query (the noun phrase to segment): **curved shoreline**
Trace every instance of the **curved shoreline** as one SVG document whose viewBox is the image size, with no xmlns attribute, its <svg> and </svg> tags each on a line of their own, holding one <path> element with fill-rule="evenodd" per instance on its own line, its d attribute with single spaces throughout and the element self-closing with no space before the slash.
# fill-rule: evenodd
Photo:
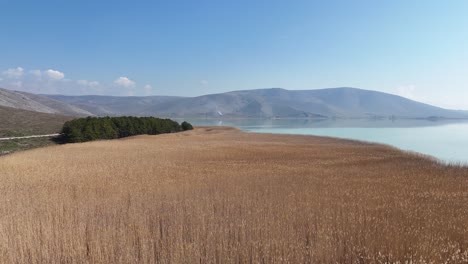
<svg viewBox="0 0 468 264">
<path fill-rule="evenodd" d="M 437 138 L 438 135 L 434 135 L 436 138 L 427 138 L 427 143 L 423 144 L 424 140 L 417 139 L 417 131 L 410 131 L 408 135 L 398 136 L 388 135 L 389 131 L 396 128 L 379 128 L 383 131 L 375 131 L 376 128 L 366 128 L 298 128 L 297 130 L 285 128 L 267 128 L 263 129 L 245 129 L 246 132 L 267 133 L 290 135 L 306 135 L 335 138 L 387 145 L 401 150 L 406 152 L 415 153 L 425 156 L 431 157 L 441 163 L 464 166 L 468 166 L 468 153 L 463 148 L 453 144 L 453 141 Z M 427 147 L 432 144 L 438 144 L 437 147 Z M 363 135 L 368 133 L 370 137 L 366 139 Z M 395 133 L 400 134 L 404 132 L 396 130 Z M 362 134 L 358 134 L 358 130 L 362 130 Z M 464 144 L 466 144 L 465 140 L 461 139 Z M 419 132 L 424 133 L 424 131 Z"/>
</svg>

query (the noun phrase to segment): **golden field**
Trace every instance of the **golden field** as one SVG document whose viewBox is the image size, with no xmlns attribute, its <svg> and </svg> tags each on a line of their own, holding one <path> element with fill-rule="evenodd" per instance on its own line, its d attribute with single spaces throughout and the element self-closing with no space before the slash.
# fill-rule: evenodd
<svg viewBox="0 0 468 264">
<path fill-rule="evenodd" d="M 318 137 L 244 133 L 231 128 L 199 128 L 189 132 L 154 136 L 139 136 L 125 139 L 46 147 L 0 157 L 0 263 L 468 263 L 468 168 L 443 165 L 432 160 L 381 145 Z"/>
</svg>

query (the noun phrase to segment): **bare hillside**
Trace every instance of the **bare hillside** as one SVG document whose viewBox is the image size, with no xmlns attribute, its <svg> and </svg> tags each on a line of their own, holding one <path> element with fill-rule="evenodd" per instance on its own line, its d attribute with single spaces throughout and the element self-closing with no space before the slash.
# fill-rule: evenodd
<svg viewBox="0 0 468 264">
<path fill-rule="evenodd" d="M 87 111 L 75 106 L 62 102 L 43 96 L 24 92 L 16 91 L 9 90 L 0 88 L 0 106 L 26 110 L 45 113 L 66 115 L 75 116 L 88 116 L 93 114 Z"/>
<path fill-rule="evenodd" d="M 28 135 L 47 134 L 56 133 L 60 131 L 64 123 L 69 120 L 73 119 L 73 117 L 54 114 L 51 114 L 36 112 L 8 107 L 0 106 L 0 137 L 7 136 L 17 136 Z"/>
<path fill-rule="evenodd" d="M 391 94 L 374 91 L 343 87 L 341 88 L 334 88 L 310 90 L 289 90 L 277 88 L 237 91 L 193 97 L 173 97 L 161 96 L 139 97 L 85 96 L 46 95 L 50 98 L 74 105 L 97 115 L 135 115 L 146 116 L 151 115 L 173 117 L 213 117 L 258 118 L 332 118 L 336 117 L 343 118 L 372 118 L 376 117 L 401 118 L 468 118 L 467 112 L 450 110 L 418 102 Z"/>
</svg>

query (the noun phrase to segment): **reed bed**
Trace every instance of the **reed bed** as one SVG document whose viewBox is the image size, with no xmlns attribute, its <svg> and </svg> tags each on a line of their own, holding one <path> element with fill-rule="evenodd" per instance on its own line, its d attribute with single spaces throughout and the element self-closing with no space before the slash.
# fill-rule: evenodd
<svg viewBox="0 0 468 264">
<path fill-rule="evenodd" d="M 140 136 L 124 139 L 55 146 L 11 154 L 0 158 L 0 263 L 468 263 L 468 168 L 461 166 L 447 166 L 430 159 L 403 152 L 386 146 L 320 137 L 257 134 L 245 133 L 230 128 L 199 128 L 191 132 L 153 136 Z"/>
</svg>

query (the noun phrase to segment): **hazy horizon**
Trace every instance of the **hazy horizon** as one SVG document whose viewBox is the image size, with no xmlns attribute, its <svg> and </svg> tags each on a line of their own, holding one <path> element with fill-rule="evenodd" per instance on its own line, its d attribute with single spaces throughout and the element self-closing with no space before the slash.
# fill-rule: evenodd
<svg viewBox="0 0 468 264">
<path fill-rule="evenodd" d="M 279 87 L 290 90 L 306 90 L 339 87 L 352 87 L 399 95 L 417 101 L 449 109 L 468 109 L 468 64 L 468 36 L 464 33 L 468 27 L 468 2 L 460 0 L 441 3 L 437 1 L 394 1 L 388 2 L 358 1 L 351 2 L 339 1 L 316 2 L 301 0 L 293 3 L 280 1 L 199 1 L 163 2 L 143 1 L 136 4 L 123 1 L 104 2 L 86 1 L 73 2 L 50 1 L 5 1 L 0 4 L 0 28 L 6 37 L 0 44 L 0 87 L 41 94 L 134 96 L 157 95 L 180 96 L 196 96 L 230 91 Z"/>
</svg>

